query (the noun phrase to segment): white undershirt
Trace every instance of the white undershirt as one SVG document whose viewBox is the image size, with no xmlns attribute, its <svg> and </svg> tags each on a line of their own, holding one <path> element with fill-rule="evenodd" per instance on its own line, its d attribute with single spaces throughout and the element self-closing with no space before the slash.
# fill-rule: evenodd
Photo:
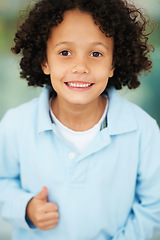
<svg viewBox="0 0 160 240">
<path fill-rule="evenodd" d="M 108 101 L 106 101 L 107 103 L 103 114 L 101 118 L 98 123 L 94 125 L 91 129 L 84 131 L 74 131 L 63 125 L 56 117 L 53 113 L 50 106 L 50 108 L 51 116 L 61 135 L 74 146 L 79 153 L 82 153 L 83 151 L 89 144 L 98 132 L 100 129 L 101 124 L 104 120 L 106 116 L 107 112 L 108 105 Z"/>
</svg>

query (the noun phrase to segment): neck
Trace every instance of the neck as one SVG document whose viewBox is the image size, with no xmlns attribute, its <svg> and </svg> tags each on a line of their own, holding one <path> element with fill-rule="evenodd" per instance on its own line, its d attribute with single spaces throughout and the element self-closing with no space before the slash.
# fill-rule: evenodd
<svg viewBox="0 0 160 240">
<path fill-rule="evenodd" d="M 99 121 L 103 114 L 105 109 L 106 104 L 106 100 L 104 97 L 100 96 L 98 98 L 94 100 L 90 103 L 84 105 L 78 104 L 72 104 L 65 102 L 57 97 L 56 98 L 52 100 L 51 105 L 52 110 L 57 119 L 64 125 L 69 128 L 75 131 L 85 131 L 93 127 Z"/>
</svg>

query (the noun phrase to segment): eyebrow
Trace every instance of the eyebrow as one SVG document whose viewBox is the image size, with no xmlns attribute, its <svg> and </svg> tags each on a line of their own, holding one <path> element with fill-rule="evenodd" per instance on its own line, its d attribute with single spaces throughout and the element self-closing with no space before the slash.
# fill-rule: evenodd
<svg viewBox="0 0 160 240">
<path fill-rule="evenodd" d="M 91 42 L 88 44 L 96 46 L 99 45 L 105 47 L 107 50 L 108 48 L 106 45 L 101 42 Z M 55 45 L 55 47 L 60 46 L 58 45 L 72 44 L 74 43 L 70 41 L 63 41 L 65 42 L 60 42 Z"/>
<path fill-rule="evenodd" d="M 64 41 L 66 42 L 61 42 L 56 44 L 55 47 L 56 47 L 60 45 L 68 44 L 72 44 L 72 42 L 70 42 Z"/>
<path fill-rule="evenodd" d="M 106 45 L 101 42 L 92 42 L 91 44 L 96 46 L 99 45 L 105 47 L 107 50 L 108 48 Z"/>
</svg>

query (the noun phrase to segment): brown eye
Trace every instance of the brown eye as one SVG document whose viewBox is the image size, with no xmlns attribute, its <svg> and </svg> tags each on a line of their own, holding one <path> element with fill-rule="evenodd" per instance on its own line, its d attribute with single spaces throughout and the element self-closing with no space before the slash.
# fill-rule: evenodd
<svg viewBox="0 0 160 240">
<path fill-rule="evenodd" d="M 63 51 L 62 51 L 59 53 L 63 56 L 68 56 L 72 54 L 68 51 L 66 50 L 65 50 Z"/>
<path fill-rule="evenodd" d="M 102 54 L 98 52 L 94 52 L 90 55 L 94 57 L 98 57 L 102 56 Z"/>
</svg>

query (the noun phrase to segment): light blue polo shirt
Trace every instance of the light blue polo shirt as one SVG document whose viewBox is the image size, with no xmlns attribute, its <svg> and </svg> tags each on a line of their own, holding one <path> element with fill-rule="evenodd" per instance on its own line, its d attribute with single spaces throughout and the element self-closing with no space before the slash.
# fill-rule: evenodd
<svg viewBox="0 0 160 240">
<path fill-rule="evenodd" d="M 104 125 L 86 149 L 80 155 L 72 145 L 62 138 L 55 125 L 51 120 L 49 113 L 49 88 L 45 88 L 39 98 L 31 101 L 7 112 L 0 124 L 0 200 L 2 208 L 2 216 L 13 224 L 13 240 L 111 240 L 149 240 L 156 232 L 160 231 L 160 134 L 158 126 L 155 121 L 137 106 L 125 100 L 118 95 L 115 89 L 111 89 L 109 93 L 109 106 L 107 116 L 107 125 Z M 59 222 L 56 228 L 46 231 L 42 231 L 27 223 L 25 216 L 26 205 L 31 198 L 41 191 L 42 186 L 47 186 L 49 192 L 48 196 L 48 200 L 57 204 L 60 217 Z"/>
</svg>

